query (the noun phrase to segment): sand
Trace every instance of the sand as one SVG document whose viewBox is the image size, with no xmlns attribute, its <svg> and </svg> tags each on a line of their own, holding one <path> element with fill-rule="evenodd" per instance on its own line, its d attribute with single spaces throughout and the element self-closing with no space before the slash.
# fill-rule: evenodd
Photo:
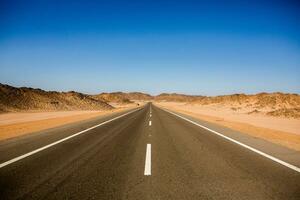
<svg viewBox="0 0 300 200">
<path fill-rule="evenodd" d="M 131 108 L 135 106 L 127 107 L 129 106 L 107 111 L 70 111 L 48 112 L 37 112 L 15 113 L 10 113 L 0 114 L 0 140 L 3 140 L 19 136 L 30 133 L 47 129 L 79 121 L 84 120 L 90 119 L 95 117 L 102 116 L 116 112 L 124 111 Z"/>
<path fill-rule="evenodd" d="M 237 111 L 231 109 L 230 107 L 217 105 L 202 105 L 173 102 L 156 102 L 157 105 L 173 110 L 190 115 L 196 118 L 221 125 L 250 135 L 256 137 L 264 139 L 274 143 L 282 145 L 295 150 L 300 151 L 300 120 L 296 119 L 280 117 L 276 117 L 268 116 L 260 114 L 254 114 L 250 115 L 245 112 L 241 109 Z"/>
</svg>

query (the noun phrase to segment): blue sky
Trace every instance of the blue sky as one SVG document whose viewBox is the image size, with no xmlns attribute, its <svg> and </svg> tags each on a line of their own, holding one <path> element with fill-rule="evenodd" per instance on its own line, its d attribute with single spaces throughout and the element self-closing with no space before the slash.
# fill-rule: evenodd
<svg viewBox="0 0 300 200">
<path fill-rule="evenodd" d="M 191 94 L 216 95 L 235 93 L 280 92 L 300 93 L 300 4 L 295 1 L 159 1 L 62 1 L 29 1 L 0 1 L 0 82 L 17 86 L 39 87 L 43 89 L 64 91 L 73 90 L 88 93 L 119 91 L 140 91 L 155 94 L 163 92 L 174 92 Z"/>
</svg>

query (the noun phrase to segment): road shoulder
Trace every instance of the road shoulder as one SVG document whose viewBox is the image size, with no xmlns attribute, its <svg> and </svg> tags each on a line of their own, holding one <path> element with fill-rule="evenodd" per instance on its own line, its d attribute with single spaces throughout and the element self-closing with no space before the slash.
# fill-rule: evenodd
<svg viewBox="0 0 300 200">
<path fill-rule="evenodd" d="M 87 120 L 91 120 L 94 118 L 104 117 L 116 113 L 118 113 L 132 109 L 133 108 L 120 108 L 110 111 L 76 111 L 54 112 L 28 113 L 16 113 L 2 114 L 0 121 L 0 141 L 14 138 L 33 133 L 65 125 Z"/>
</svg>

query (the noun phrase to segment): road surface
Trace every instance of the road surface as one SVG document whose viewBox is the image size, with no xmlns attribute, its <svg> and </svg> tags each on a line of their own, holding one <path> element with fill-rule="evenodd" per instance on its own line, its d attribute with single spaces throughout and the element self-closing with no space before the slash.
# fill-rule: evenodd
<svg viewBox="0 0 300 200">
<path fill-rule="evenodd" d="M 35 134 L 0 143 L 0 199 L 140 199 L 181 199 L 300 199 L 300 173 L 295 170 L 228 140 L 153 105 L 147 105 L 129 112 L 52 129 Z"/>
</svg>

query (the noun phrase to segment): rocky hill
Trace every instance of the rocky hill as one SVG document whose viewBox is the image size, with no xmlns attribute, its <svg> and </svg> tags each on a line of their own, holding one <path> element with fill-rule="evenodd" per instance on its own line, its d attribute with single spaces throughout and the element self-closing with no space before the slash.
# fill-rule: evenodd
<svg viewBox="0 0 300 200">
<path fill-rule="evenodd" d="M 124 104 L 134 103 L 129 99 L 127 94 L 122 92 L 114 92 L 112 93 L 103 93 L 96 95 L 92 95 L 91 97 L 97 100 L 106 101 L 104 102 L 112 103 L 110 102 Z"/>
<path fill-rule="evenodd" d="M 254 95 L 238 94 L 228 95 L 212 97 L 204 97 L 196 99 L 195 98 L 195 102 L 203 104 L 209 104 L 216 103 L 223 104 L 240 105 L 244 105 L 253 107 L 261 109 L 264 108 L 270 108 L 274 109 L 283 108 L 292 108 L 300 106 L 300 95 L 296 94 L 280 93 L 259 93 Z"/>
<path fill-rule="evenodd" d="M 249 114 L 256 114 L 260 113 L 265 114 L 271 116 L 282 116 L 290 118 L 300 118 L 300 95 L 296 94 L 281 93 L 277 92 L 278 93 L 260 93 L 251 95 L 241 94 L 225 95 L 212 97 L 202 96 L 197 96 L 178 94 L 162 94 L 155 97 L 155 101 L 164 101 L 181 102 L 185 102 L 191 104 L 204 105 L 211 105 L 213 104 L 225 107 L 231 107 L 233 111 L 244 110 Z"/>
<path fill-rule="evenodd" d="M 197 96 L 181 94 L 174 93 L 168 94 L 170 93 L 164 93 L 160 94 L 156 96 L 155 95 L 155 100 L 158 101 L 163 101 L 180 102 L 191 102 L 204 98 L 201 96 Z"/>
<path fill-rule="evenodd" d="M 131 93 L 126 93 L 126 97 L 131 100 L 147 100 L 145 101 L 149 100 L 153 100 L 154 97 L 148 94 L 140 92 L 129 92 Z"/>
<path fill-rule="evenodd" d="M 96 95 L 88 95 L 72 91 L 73 92 L 64 92 L 46 91 L 39 89 L 28 88 L 24 87 L 18 88 L 7 85 L 0 84 L 0 112 L 18 111 L 27 110 L 104 110 L 114 108 L 108 103 L 127 104 L 134 103 L 134 100 L 141 101 L 155 101 L 178 102 L 183 102 L 191 104 L 203 105 L 203 106 L 212 104 L 230 107 L 233 111 L 244 110 L 249 114 L 263 113 L 272 116 L 283 116 L 287 117 L 300 118 L 300 94 L 274 93 L 262 93 L 250 95 L 242 94 L 224 95 L 211 97 L 207 96 L 189 95 L 173 93 L 169 94 L 165 93 L 156 96 L 152 96 L 148 94 L 139 92 L 134 92 L 126 93 L 122 92 L 104 93 Z"/>
<path fill-rule="evenodd" d="M 0 84 L 0 111 L 3 112 L 15 111 L 32 110 L 41 110 L 45 111 L 62 110 L 106 110 L 114 108 L 105 102 L 99 99 L 95 99 L 87 95 L 81 93 L 70 91 L 72 92 L 62 92 L 46 91 L 39 89 L 29 88 L 23 87 L 19 88 L 13 87 L 8 85 Z"/>
</svg>

